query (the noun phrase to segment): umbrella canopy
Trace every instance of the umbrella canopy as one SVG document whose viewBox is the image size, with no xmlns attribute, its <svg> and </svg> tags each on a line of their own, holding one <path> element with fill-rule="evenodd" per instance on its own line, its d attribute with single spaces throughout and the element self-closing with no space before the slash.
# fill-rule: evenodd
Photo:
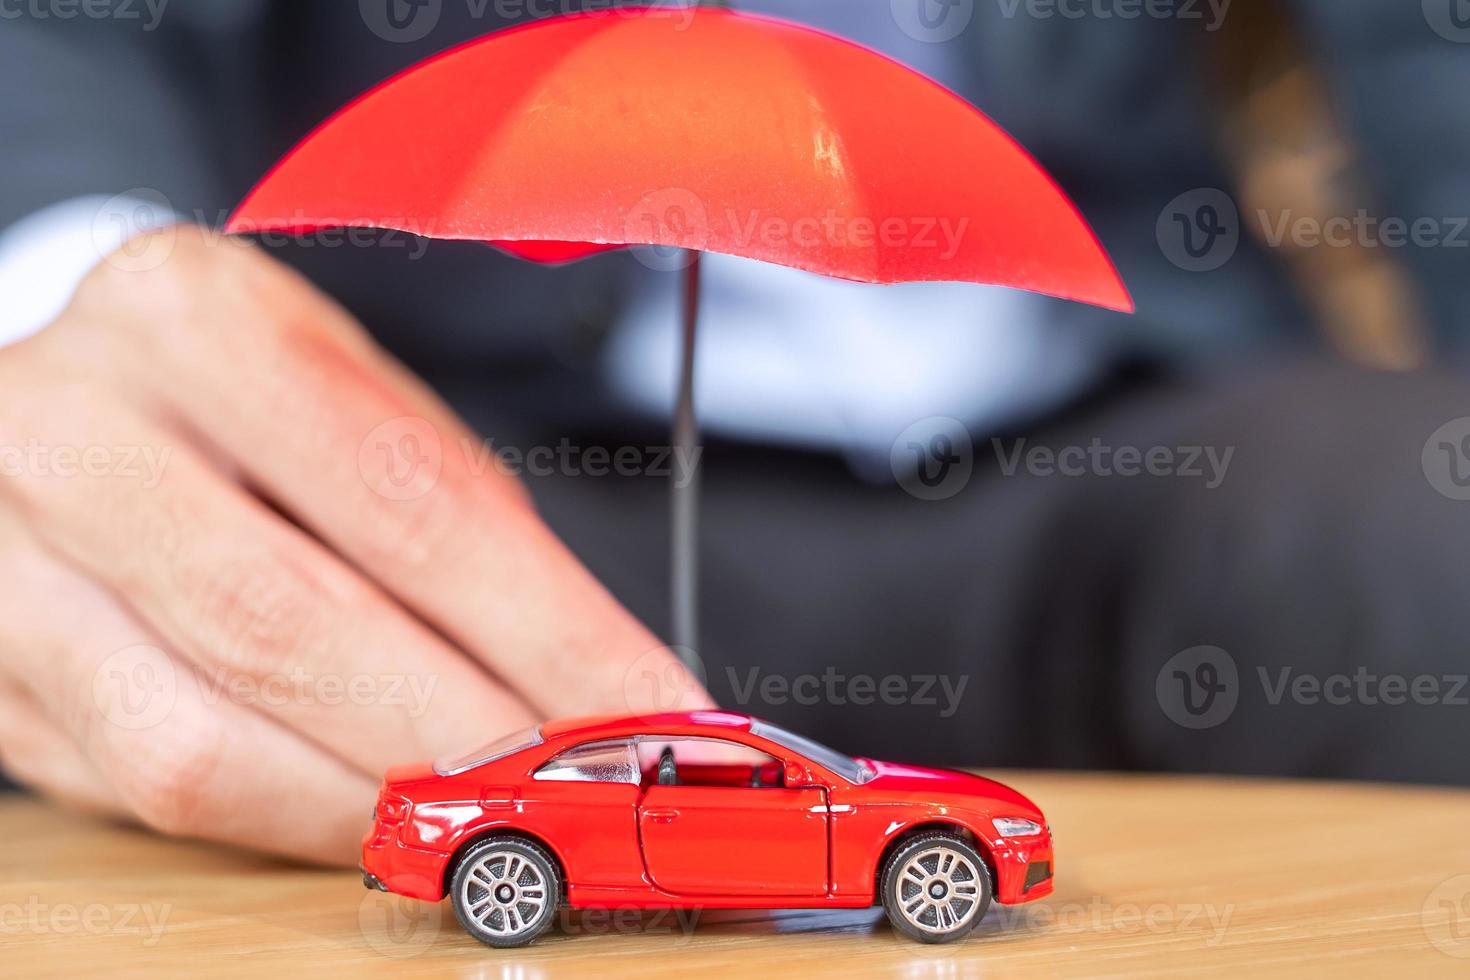
<svg viewBox="0 0 1470 980">
<path fill-rule="evenodd" d="M 1132 302 L 1113 265 L 1075 206 L 1017 143 L 960 97 L 893 60 L 830 35 L 780 21 L 716 8 L 645 8 L 568 15 L 497 33 L 434 57 L 377 87 L 334 116 L 282 160 L 241 204 L 226 231 L 304 233 L 339 226 L 389 228 L 433 238 L 484 241 L 530 261 L 560 263 L 630 244 L 689 249 L 674 446 L 689 452 L 697 442 L 693 394 L 700 251 L 726 253 L 862 283 L 949 281 L 1004 285 L 1131 312 Z M 688 662 L 696 662 L 697 471 L 673 493 L 673 638 Z"/>
<path fill-rule="evenodd" d="M 532 261 L 563 262 L 621 245 L 659 245 L 736 255 L 860 282 L 961 281 L 1010 286 L 1130 311 L 1129 293 L 1083 218 L 1050 178 L 1014 140 L 957 95 L 885 56 L 818 31 L 725 9 L 611 9 L 550 19 L 490 35 L 432 58 L 371 91 L 332 118 L 289 154 L 243 202 L 227 230 L 303 233 L 343 225 L 392 228 L 433 238 L 483 240 Z"/>
</svg>

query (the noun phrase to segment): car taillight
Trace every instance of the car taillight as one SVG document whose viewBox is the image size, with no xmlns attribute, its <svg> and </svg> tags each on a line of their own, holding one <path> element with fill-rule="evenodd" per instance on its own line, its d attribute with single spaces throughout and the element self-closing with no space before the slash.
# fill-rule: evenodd
<svg viewBox="0 0 1470 980">
<path fill-rule="evenodd" d="M 411 807 L 411 801 L 399 796 L 385 793 L 380 797 L 375 811 L 378 819 L 387 822 L 402 822 L 407 816 Z"/>
</svg>

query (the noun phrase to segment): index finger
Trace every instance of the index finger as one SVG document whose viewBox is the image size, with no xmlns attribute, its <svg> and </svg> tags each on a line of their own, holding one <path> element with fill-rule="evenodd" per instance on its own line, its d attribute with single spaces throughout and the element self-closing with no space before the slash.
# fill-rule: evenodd
<svg viewBox="0 0 1470 980">
<path fill-rule="evenodd" d="M 516 483 L 485 464 L 474 434 L 416 378 L 368 340 L 354 320 L 293 273 L 258 255 L 208 282 L 206 320 L 228 309 L 230 322 L 191 327 L 148 352 L 137 378 L 192 428 L 202 433 L 264 492 L 434 626 L 481 660 L 548 716 L 709 706 L 701 686 L 651 632 L 622 607 L 525 503 Z M 659 686 L 630 681 L 630 672 L 660 676 Z"/>
</svg>

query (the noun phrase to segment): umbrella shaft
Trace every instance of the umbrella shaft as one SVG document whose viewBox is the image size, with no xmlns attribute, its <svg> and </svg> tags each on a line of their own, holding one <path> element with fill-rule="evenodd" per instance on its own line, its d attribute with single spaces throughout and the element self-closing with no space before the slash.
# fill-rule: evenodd
<svg viewBox="0 0 1470 980">
<path fill-rule="evenodd" d="M 671 487 L 672 505 L 671 601 L 672 607 L 671 631 L 673 643 L 687 663 L 698 647 L 698 528 L 700 485 L 699 431 L 694 401 L 696 343 L 700 295 L 700 253 L 691 250 L 689 263 L 684 273 L 683 319 L 680 349 L 680 378 L 673 425 L 673 448 L 677 459 L 688 460 L 688 468 L 673 467 L 674 481 Z M 684 482 L 678 482 L 681 468 L 687 476 Z"/>
</svg>

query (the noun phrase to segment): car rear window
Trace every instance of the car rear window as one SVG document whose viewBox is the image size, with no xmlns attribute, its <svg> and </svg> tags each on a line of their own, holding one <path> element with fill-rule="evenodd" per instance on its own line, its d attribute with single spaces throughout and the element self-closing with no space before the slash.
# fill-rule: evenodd
<svg viewBox="0 0 1470 980">
<path fill-rule="evenodd" d="M 533 727 L 501 737 L 469 753 L 437 760 L 434 764 L 434 769 L 439 775 L 450 776 L 458 774 L 529 748 L 542 744 L 543 739 L 539 727 Z"/>
</svg>

